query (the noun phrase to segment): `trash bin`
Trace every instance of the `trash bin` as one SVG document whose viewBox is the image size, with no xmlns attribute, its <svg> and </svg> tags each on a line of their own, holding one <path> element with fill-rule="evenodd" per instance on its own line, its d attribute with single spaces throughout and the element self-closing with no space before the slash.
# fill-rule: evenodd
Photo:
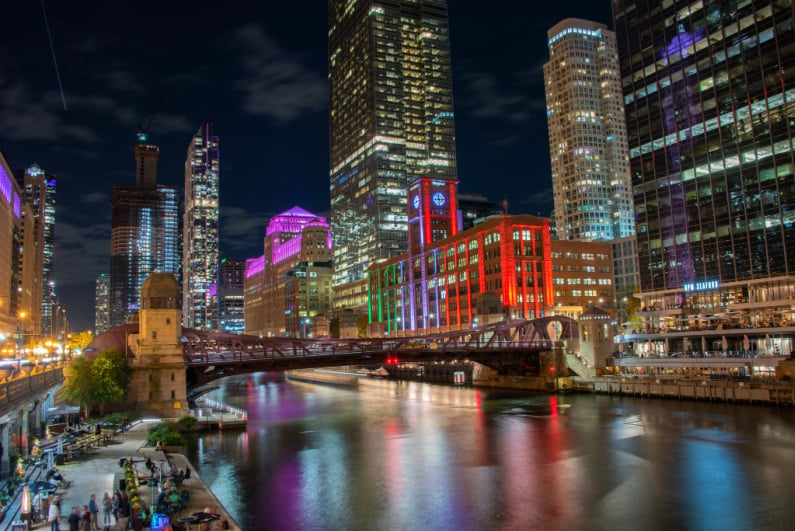
<svg viewBox="0 0 795 531">
<path fill-rule="evenodd" d="M 124 491 L 126 490 L 126 480 L 125 478 L 121 478 L 119 481 L 119 490 L 123 492 Z"/>
</svg>

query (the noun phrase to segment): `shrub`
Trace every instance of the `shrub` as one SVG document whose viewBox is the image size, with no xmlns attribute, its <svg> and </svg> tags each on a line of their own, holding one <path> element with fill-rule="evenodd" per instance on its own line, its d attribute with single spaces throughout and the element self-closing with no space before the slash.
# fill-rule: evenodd
<svg viewBox="0 0 795 531">
<path fill-rule="evenodd" d="M 197 423 L 197 419 L 192 416 L 183 416 L 177 421 L 179 425 L 186 429 L 190 429 L 194 427 Z"/>
</svg>

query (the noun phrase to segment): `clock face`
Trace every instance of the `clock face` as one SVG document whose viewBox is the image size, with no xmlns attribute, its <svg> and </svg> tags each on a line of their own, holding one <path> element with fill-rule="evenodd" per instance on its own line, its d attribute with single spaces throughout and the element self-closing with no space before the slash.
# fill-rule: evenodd
<svg viewBox="0 0 795 531">
<path fill-rule="evenodd" d="M 419 196 L 414 196 L 412 203 L 414 208 L 417 209 L 419 208 L 420 201 Z"/>
<path fill-rule="evenodd" d="M 436 206 L 441 207 L 446 203 L 446 199 L 443 193 L 439 192 L 437 192 L 433 194 L 432 199 L 433 202 Z"/>
</svg>

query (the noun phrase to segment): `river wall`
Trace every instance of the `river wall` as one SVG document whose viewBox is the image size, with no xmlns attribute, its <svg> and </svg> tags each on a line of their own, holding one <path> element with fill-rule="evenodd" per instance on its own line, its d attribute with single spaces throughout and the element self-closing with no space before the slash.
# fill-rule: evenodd
<svg viewBox="0 0 795 531">
<path fill-rule="evenodd" d="M 717 381 L 698 379 L 672 380 L 609 378 L 599 378 L 592 383 L 592 390 L 598 393 L 640 397 L 670 398 L 709 401 L 721 401 L 725 402 L 769 404 L 795 406 L 795 385 L 773 382 L 741 382 L 722 380 Z M 583 389 L 582 384 L 578 389 Z"/>
</svg>

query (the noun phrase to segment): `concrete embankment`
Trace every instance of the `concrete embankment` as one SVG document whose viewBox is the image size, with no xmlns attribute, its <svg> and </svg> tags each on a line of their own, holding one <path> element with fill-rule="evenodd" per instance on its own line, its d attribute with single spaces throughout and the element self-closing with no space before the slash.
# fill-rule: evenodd
<svg viewBox="0 0 795 531">
<path fill-rule="evenodd" d="M 690 379 L 680 379 L 672 380 L 648 378 L 643 379 L 623 378 L 598 378 L 593 383 L 593 392 L 638 397 L 657 397 L 707 401 L 716 401 L 794 406 L 795 402 L 795 385 L 782 383 L 757 381 L 741 381 Z"/>
</svg>

